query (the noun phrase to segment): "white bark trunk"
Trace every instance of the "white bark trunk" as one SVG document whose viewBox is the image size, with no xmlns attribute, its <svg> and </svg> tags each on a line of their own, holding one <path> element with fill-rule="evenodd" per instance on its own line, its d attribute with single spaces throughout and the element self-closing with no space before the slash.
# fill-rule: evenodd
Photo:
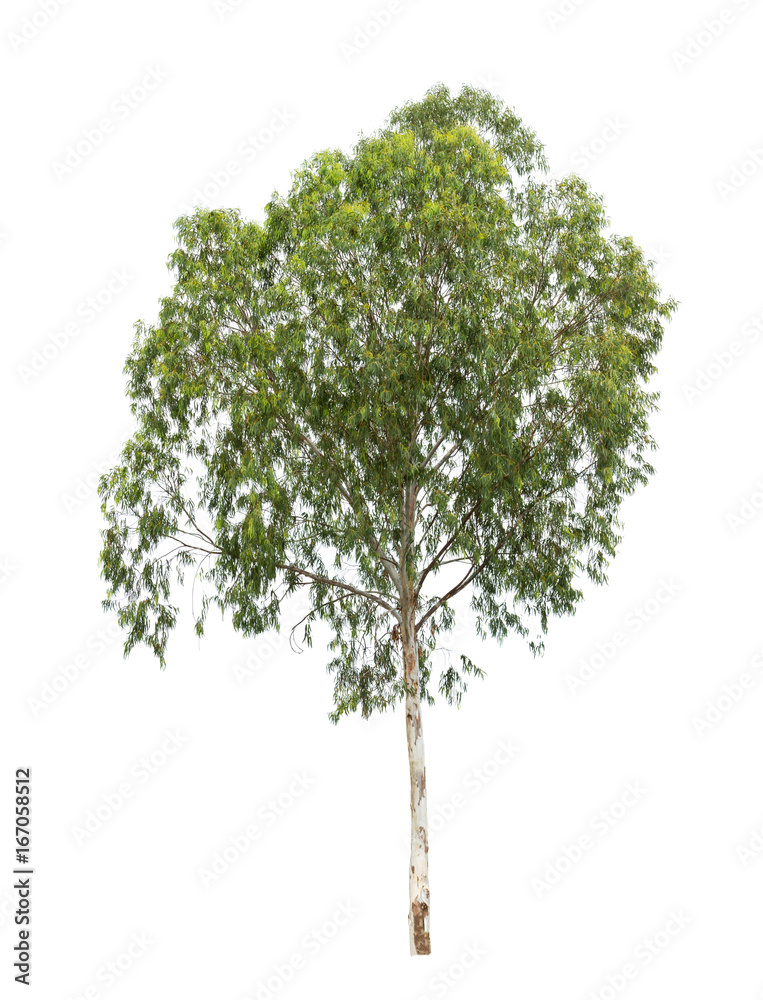
<svg viewBox="0 0 763 1000">
<path fill-rule="evenodd" d="M 411 853 L 409 877 L 410 909 L 409 908 L 410 955 L 430 954 L 429 915 L 428 839 L 426 786 L 424 748 L 421 718 L 418 653 L 412 614 L 403 627 L 403 654 L 406 683 L 409 690 L 406 696 L 406 724 L 411 790 Z"/>
</svg>

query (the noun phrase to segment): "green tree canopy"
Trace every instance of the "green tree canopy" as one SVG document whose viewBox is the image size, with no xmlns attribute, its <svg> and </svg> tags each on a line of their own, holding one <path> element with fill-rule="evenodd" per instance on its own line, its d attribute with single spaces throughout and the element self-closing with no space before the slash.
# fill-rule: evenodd
<svg viewBox="0 0 763 1000">
<path fill-rule="evenodd" d="M 121 463 L 100 481 L 106 526 L 101 561 L 111 607 L 126 630 L 125 652 L 145 642 L 164 666 L 168 636 L 178 616 L 172 590 L 190 567 L 203 593 L 195 624 L 201 636 L 209 606 L 215 604 L 245 636 L 279 626 L 281 601 L 307 587 L 313 609 L 302 624 L 308 644 L 316 618 L 332 628 L 333 720 L 359 708 L 364 717 L 405 697 L 406 684 L 398 648 L 411 622 L 421 666 L 420 694 L 459 701 L 468 674 L 482 672 L 468 656 L 431 677 L 432 651 L 453 622 L 453 598 L 467 588 L 481 637 L 520 633 L 539 652 L 550 615 L 574 612 L 583 574 L 599 584 L 619 541 L 619 504 L 651 474 L 648 417 L 657 399 L 646 387 L 674 299 L 661 300 L 650 263 L 630 238 L 610 234 L 601 200 L 578 175 L 549 182 L 541 145 L 510 109 L 487 92 L 465 87 L 454 97 L 442 84 L 392 114 L 383 130 L 359 140 L 352 151 L 320 150 L 296 171 L 287 196 L 273 195 L 262 222 L 246 221 L 237 210 L 200 210 L 177 221 L 178 246 L 169 259 L 176 280 L 154 326 L 139 322 L 126 370 L 137 430 L 124 448 Z"/>
</svg>

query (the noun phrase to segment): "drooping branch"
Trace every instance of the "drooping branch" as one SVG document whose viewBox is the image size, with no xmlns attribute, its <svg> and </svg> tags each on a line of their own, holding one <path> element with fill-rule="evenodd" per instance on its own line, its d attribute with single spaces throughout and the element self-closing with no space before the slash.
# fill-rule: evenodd
<svg viewBox="0 0 763 1000">
<path fill-rule="evenodd" d="M 315 582 L 345 590 L 353 594 L 370 600 L 389 612 L 399 620 L 399 610 L 388 603 L 379 592 L 367 591 L 354 587 L 350 584 L 317 574 L 298 566 L 291 564 L 276 563 L 275 567 L 281 570 L 294 572 Z"/>
</svg>

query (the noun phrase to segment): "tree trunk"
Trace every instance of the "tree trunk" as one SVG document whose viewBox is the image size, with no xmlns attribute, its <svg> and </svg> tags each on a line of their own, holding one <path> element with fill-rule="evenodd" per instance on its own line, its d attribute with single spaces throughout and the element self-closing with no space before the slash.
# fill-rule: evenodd
<svg viewBox="0 0 763 1000">
<path fill-rule="evenodd" d="M 430 954 L 429 913 L 428 838 L 424 743 L 422 733 L 418 651 L 412 614 L 402 629 L 403 657 L 407 691 L 405 700 L 407 737 L 411 790 L 411 854 L 409 876 L 410 905 L 409 917 L 410 955 Z"/>
</svg>

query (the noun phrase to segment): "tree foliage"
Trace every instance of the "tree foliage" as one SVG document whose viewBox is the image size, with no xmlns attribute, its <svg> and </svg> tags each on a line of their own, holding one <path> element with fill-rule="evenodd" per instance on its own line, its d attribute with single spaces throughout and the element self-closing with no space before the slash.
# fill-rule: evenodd
<svg viewBox="0 0 763 1000">
<path fill-rule="evenodd" d="M 282 600 L 308 587 L 312 610 L 301 625 L 308 644 L 315 619 L 329 623 L 335 721 L 348 711 L 383 709 L 405 694 L 398 647 L 406 611 L 412 612 L 420 652 L 423 696 L 433 700 L 432 652 L 453 623 L 453 598 L 467 587 L 481 637 L 521 633 L 538 653 L 550 616 L 574 612 L 582 574 L 600 584 L 619 541 L 618 506 L 651 472 L 648 418 L 657 396 L 646 388 L 674 300 L 662 300 L 648 260 L 630 238 L 610 234 L 601 200 L 579 176 L 549 182 L 541 145 L 510 109 L 487 92 L 465 87 L 455 97 L 442 85 L 392 113 L 383 130 L 358 140 L 352 152 L 321 150 L 296 170 L 287 196 L 273 195 L 262 223 L 244 220 L 237 210 L 200 210 L 177 221 L 178 246 L 169 259 L 176 281 L 153 326 L 139 322 L 125 371 L 137 429 L 100 487 L 106 521 L 101 558 L 110 607 L 126 630 L 125 652 L 145 642 L 165 665 L 167 639 L 179 615 L 171 594 L 190 568 L 203 593 L 195 621 L 199 636 L 212 603 L 246 636 L 279 626 Z M 448 701 L 459 701 L 467 675 L 482 672 L 469 658 L 443 670 L 436 687 Z"/>
</svg>

